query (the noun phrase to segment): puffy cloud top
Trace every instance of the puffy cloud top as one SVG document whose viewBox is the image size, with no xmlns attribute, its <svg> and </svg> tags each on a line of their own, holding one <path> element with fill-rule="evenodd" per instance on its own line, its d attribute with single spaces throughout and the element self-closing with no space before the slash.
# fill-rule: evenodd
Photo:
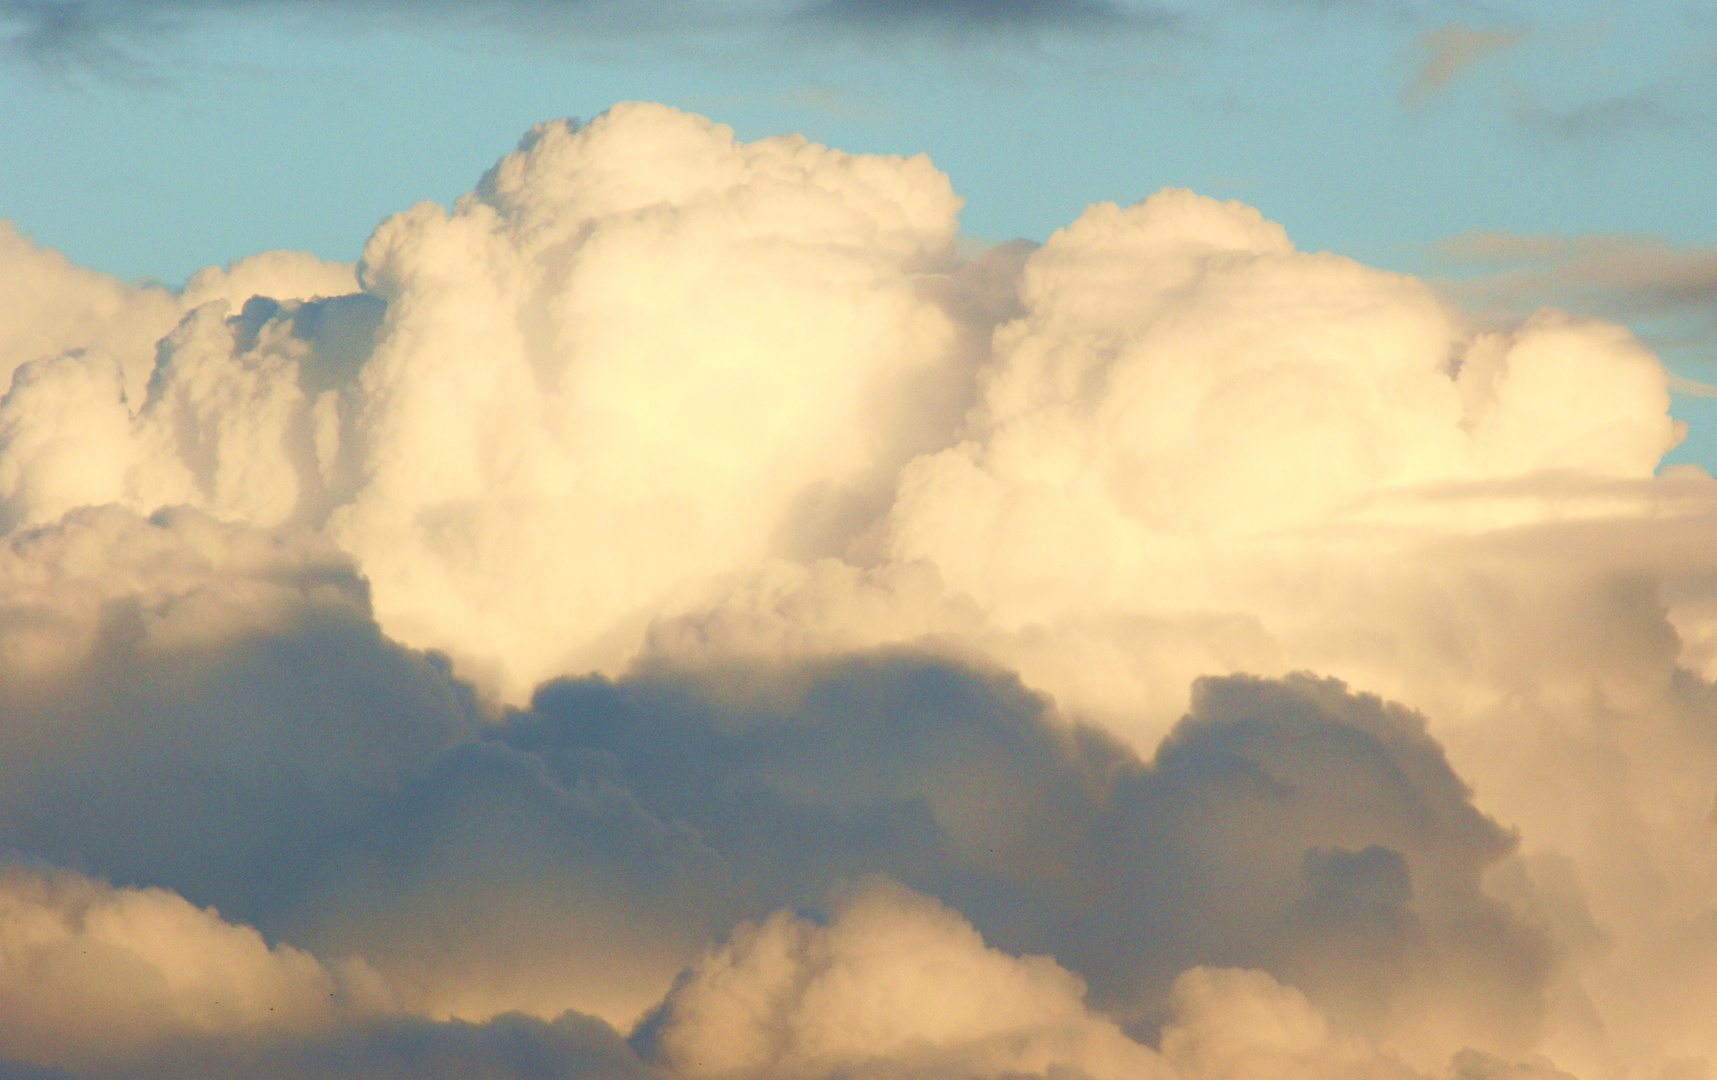
<svg viewBox="0 0 1717 1080">
<path fill-rule="evenodd" d="M 514 697 L 557 670 L 624 660 L 650 616 L 791 543 L 798 517 L 880 497 L 909 447 L 891 445 L 918 384 L 950 365 L 951 322 L 919 289 L 919 278 L 950 260 L 958 201 L 928 160 L 845 155 L 792 136 L 737 144 L 730 129 L 661 106 L 625 105 L 585 125 L 543 124 L 449 212 L 425 203 L 382 224 L 366 248 L 359 276 L 387 313 L 368 341 L 340 328 L 362 318 L 360 301 L 218 303 L 242 280 L 259 287 L 272 262 L 193 282 L 186 299 L 207 299 L 165 340 L 141 407 L 117 393 L 131 376 L 97 357 L 71 354 L 30 367 L 1 412 L 0 484 L 15 520 L 46 521 L 81 503 L 117 501 L 143 511 L 184 502 L 250 524 L 320 523 L 364 564 L 382 620 L 401 641 L 446 649 Z"/>
<path fill-rule="evenodd" d="M 540 124 L 451 208 L 423 203 L 381 223 L 354 268 L 278 251 L 198 273 L 182 290 L 121 284 L 0 231 L 0 848 L 25 860 L 0 879 L 0 1054 L 100 1075 L 769 1077 L 1082 1075 L 1535 1078 L 1630 1075 L 1689 1080 L 1715 1052 L 1714 687 L 1717 486 L 1699 469 L 1655 470 L 1675 438 L 1662 365 L 1621 327 L 1552 311 L 1483 329 L 1422 282 L 1295 246 L 1254 209 L 1170 189 L 1131 207 L 1095 205 L 1045 243 L 962 249 L 950 184 L 926 159 L 846 154 L 790 136 L 741 143 L 726 127 L 662 106 L 623 104 L 590 121 Z M 978 7 L 893 5 L 963 22 Z"/>
<path fill-rule="evenodd" d="M 744 925 L 724 948 L 710 954 L 669 996 L 649 1026 L 656 1051 L 680 1074 L 698 1077 L 821 1077 L 859 1073 L 880 1059 L 911 1075 L 961 1074 L 988 1077 L 1047 1072 L 1052 1067 L 1075 1068 L 1095 1078 L 1146 1077 L 1163 1074 L 1153 1054 L 1083 1007 L 1080 981 L 1045 957 L 1014 958 L 987 948 L 972 927 L 943 906 L 880 881 L 854 894 L 827 927 L 780 912 L 761 925 Z"/>
<path fill-rule="evenodd" d="M 281 944 L 270 948 L 254 929 L 226 924 L 211 910 L 199 910 L 165 890 L 112 889 L 70 873 L 0 867 L 0 999 L 6 1019 L 0 1025 L 0 1056 L 82 1066 L 136 1054 L 140 1046 L 176 1037 L 262 1030 L 279 1033 L 315 1030 L 391 1009 L 387 987 L 361 963 L 332 971 L 304 952 Z"/>
<path fill-rule="evenodd" d="M 879 406 L 896 398 L 899 384 L 941 364 L 950 330 L 940 310 L 917 294 L 913 276 L 949 253 L 958 201 L 925 159 L 851 157 L 790 137 L 737 146 L 729 130 L 658 106 L 623 106 L 577 130 L 562 124 L 540 127 L 449 215 L 425 206 L 383 224 L 365 252 L 363 278 L 390 305 L 382 336 L 362 378 L 365 487 L 330 527 L 364 561 L 382 618 L 404 640 L 503 665 L 499 680 L 513 694 L 562 666 L 612 663 L 632 647 L 644 619 L 719 574 L 740 569 L 769 554 L 803 502 L 875 484 L 874 471 L 894 464 Z"/>
<path fill-rule="evenodd" d="M 1166 190 L 1131 208 L 1095 205 L 1030 258 L 1019 286 L 1024 315 L 998 328 L 975 439 L 909 465 L 894 514 L 896 554 L 933 560 L 952 583 L 1012 620 L 1124 602 L 1187 602 L 1188 578 L 1163 567 L 1187 559 L 1183 537 L 1196 544 L 1350 521 L 1391 492 L 1559 469 L 1599 475 L 1647 476 L 1678 437 L 1669 418 L 1665 376 L 1655 360 L 1619 329 L 1545 314 L 1510 335 L 1467 336 L 1454 312 L 1424 284 L 1331 255 L 1297 253 L 1279 228 L 1249 207 Z"/>
<path fill-rule="evenodd" d="M 1544 313 L 1512 332 L 1474 335 L 1426 285 L 1334 256 L 1296 252 L 1281 228 L 1247 207 L 1168 190 L 1129 208 L 1098 204 L 1023 262 L 960 266 L 952 248 L 959 201 L 927 159 L 843 154 L 790 136 L 740 144 L 724 126 L 661 106 L 628 103 L 583 124 L 540 124 L 450 211 L 427 203 L 383 222 L 364 250 L 359 296 L 302 300 L 345 284 L 344 271 L 278 252 L 197 277 L 179 302 L 194 309 L 164 341 L 150 373 L 86 349 L 31 363 L 0 410 L 0 488 L 13 521 L 44 522 L 77 505 L 115 501 L 144 512 L 179 503 L 259 526 L 319 526 L 361 562 L 384 628 L 407 644 L 448 650 L 467 672 L 514 701 L 558 671 L 624 666 L 652 621 L 722 604 L 733 583 L 778 559 L 814 554 L 924 562 L 1004 629 L 1099 610 L 1226 607 L 1234 542 L 1340 523 L 1426 521 L 1416 498 L 1442 487 L 1532 476 L 1646 477 L 1675 438 L 1661 366 L 1619 329 Z M 1474 503 L 1448 519 L 1472 524 L 1505 520 Z"/>
</svg>

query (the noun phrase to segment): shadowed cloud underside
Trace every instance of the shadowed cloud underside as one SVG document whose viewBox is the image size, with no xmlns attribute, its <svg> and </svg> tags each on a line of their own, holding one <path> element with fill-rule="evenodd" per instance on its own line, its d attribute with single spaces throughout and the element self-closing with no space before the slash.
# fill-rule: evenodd
<svg viewBox="0 0 1717 1080">
<path fill-rule="evenodd" d="M 1284 229 L 1247 205 L 1169 188 L 1131 206 L 1097 203 L 1041 244 L 960 242 L 958 194 L 927 157 L 849 154 L 790 135 L 748 142 L 698 115 L 636 103 L 536 127 L 451 207 L 421 202 L 378 224 L 356 266 L 268 251 L 163 288 L 87 271 L 7 227 L 0 248 L 0 960 L 0 1076 L 829 1078 L 1000 1077 L 1527 1079 L 1699 1076 L 1717 1054 L 1717 836 L 1709 824 L 1717 761 L 1717 484 L 1699 467 L 1659 465 L 1684 434 L 1667 412 L 1677 377 L 1615 322 L 1508 304 L 1294 246 Z M 1492 234 L 1451 246 L 1450 256 L 1499 263 L 1513 295 L 1578 288 L 1614 252 L 1664 268 L 1643 304 L 1673 305 L 1699 257 L 1602 237 L 1571 246 Z M 966 20 L 968 5 L 858 4 L 852 18 Z M 1504 40 L 1456 41 L 1433 83 Z M 982 17 L 1044 23 L 1037 5 L 1001 4 Z"/>
</svg>

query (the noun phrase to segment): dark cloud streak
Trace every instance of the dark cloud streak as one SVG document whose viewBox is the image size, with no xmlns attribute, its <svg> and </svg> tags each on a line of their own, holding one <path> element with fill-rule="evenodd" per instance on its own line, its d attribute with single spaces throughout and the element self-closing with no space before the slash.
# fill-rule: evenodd
<svg viewBox="0 0 1717 1080">
<path fill-rule="evenodd" d="M 1647 340 L 1671 357 L 1690 355 L 1701 360 L 1717 360 L 1712 344 L 1717 337 L 1717 249 L 1707 246 L 1677 246 L 1650 235 L 1592 234 L 1575 236 L 1529 235 L 1484 231 L 1448 236 L 1428 250 L 1434 265 L 1448 276 L 1437 282 L 1440 288 L 1491 321 L 1519 319 L 1538 307 L 1551 306 L 1628 323 Z"/>
<path fill-rule="evenodd" d="M 1183 28 L 1185 16 L 1164 8 L 1127 5 L 1108 0 L 816 0 L 802 9 L 798 18 L 811 25 L 824 25 L 883 35 L 930 32 L 944 35 L 967 36 L 1065 31 L 1084 33 L 1173 33 Z"/>
<path fill-rule="evenodd" d="M 1671 106 L 1662 89 L 1653 87 L 1598 99 L 1565 108 L 1530 105 L 1517 106 L 1513 111 L 1514 122 L 1528 136 L 1547 143 L 1616 139 L 1642 133 L 1678 130 L 1697 121 L 1696 116 Z"/>
<path fill-rule="evenodd" d="M 61 78 L 85 71 L 113 81 L 150 84 L 161 83 L 161 76 L 142 54 L 157 47 L 173 28 L 162 16 L 162 5 L 93 3 L 82 0 L 2 0 L 0 6 L 0 55 L 32 64 L 42 71 Z"/>
<path fill-rule="evenodd" d="M 1186 17 L 1166 8 L 1107 0 L 814 0 L 786 9 L 727 7 L 716 11 L 663 0 L 627 4 L 609 0 L 505 0 L 494 4 L 471 0 L 440 0 L 422 5 L 401 0 L 361 0 L 349 5 L 317 0 L 0 0 L 0 50 L 56 76 L 85 71 L 100 77 L 139 82 L 162 82 L 152 60 L 165 43 L 198 21 L 233 15 L 333 14 L 410 30 L 436 21 L 471 22 L 519 32 L 564 34 L 592 40 L 685 38 L 712 31 L 747 29 L 796 33 L 883 36 L 910 34 L 960 40 L 1006 35 L 1113 33 L 1167 34 L 1180 30 Z"/>
</svg>

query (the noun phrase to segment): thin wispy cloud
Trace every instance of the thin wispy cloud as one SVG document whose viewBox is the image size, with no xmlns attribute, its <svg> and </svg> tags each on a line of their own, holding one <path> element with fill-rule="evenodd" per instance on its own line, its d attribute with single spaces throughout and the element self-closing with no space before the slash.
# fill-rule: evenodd
<svg viewBox="0 0 1717 1080">
<path fill-rule="evenodd" d="M 814 0 L 799 12 L 799 17 L 812 24 L 822 23 L 877 34 L 932 33 L 967 36 L 1055 31 L 1079 33 L 1167 33 L 1179 30 L 1187 21 L 1182 13 L 1166 8 L 1108 0 Z"/>
<path fill-rule="evenodd" d="M 158 9 L 143 4 L 118 6 L 81 0 L 3 0 L 0 9 L 0 56 L 34 65 L 48 74 L 64 77 L 85 72 L 120 82 L 159 83 L 160 77 L 147 55 L 173 34 L 176 25 Z"/>
<path fill-rule="evenodd" d="M 1295 14 L 1315 18 L 1336 20 L 1355 17 L 1401 26 L 1420 25 L 1436 17 L 1440 5 L 1434 0 L 1312 0 L 1228 0 L 1233 7 Z"/>
<path fill-rule="evenodd" d="M 1530 138 L 1547 143 L 1607 142 L 1639 135 L 1676 131 L 1700 122 L 1702 114 L 1674 103 L 1674 87 L 1652 86 L 1560 107 L 1533 103 L 1529 100 L 1518 101 L 1510 111 L 1516 126 Z"/>
<path fill-rule="evenodd" d="M 1708 398 L 1717 398 L 1717 385 L 1671 374 L 1668 381 L 1669 388 L 1676 393 L 1695 397 Z"/>
<path fill-rule="evenodd" d="M 1577 236 L 1529 235 L 1479 230 L 1447 238 L 1430 247 L 1432 262 L 1450 275 L 1441 285 L 1468 306 L 1500 318 L 1518 318 L 1536 308 L 1549 305 L 1638 325 L 1658 347 L 1685 359 L 1717 360 L 1717 249 L 1701 245 L 1679 246 L 1650 235 L 1590 234 Z"/>
<path fill-rule="evenodd" d="M 402 30 L 475 22 L 493 28 L 608 41 L 625 38 L 672 40 L 731 30 L 876 36 L 921 35 L 966 42 L 1040 35 L 1173 34 L 1184 28 L 1186 15 L 1169 8 L 1120 0 L 811 0 L 789 4 L 740 3 L 690 4 L 676 0 L 502 0 L 498 3 L 458 0 L 421 4 L 398 0 L 364 0 L 341 5 L 328 0 L 14 0 L 0 3 L 0 38 L 6 54 L 52 72 L 86 71 L 104 77 L 147 78 L 160 45 L 203 21 L 225 17 L 301 14 L 354 19 Z"/>
<path fill-rule="evenodd" d="M 630 35 L 683 36 L 747 23 L 754 17 L 741 10 L 716 6 L 689 7 L 666 0 L 625 3 L 620 0 L 500 0 L 494 4 L 467 0 L 443 0 L 420 4 L 397 0 L 355 0 L 351 3 L 311 0 L 0 0 L 0 40 L 9 56 L 51 72 L 84 71 L 101 77 L 158 77 L 162 52 L 207 23 L 236 19 L 299 15 L 410 32 L 449 26 L 473 25 L 525 33 L 550 33 L 603 41 Z"/>
<path fill-rule="evenodd" d="M 1403 100 L 1410 104 L 1422 104 L 1439 94 L 1482 59 L 1519 45 L 1528 33 L 1522 29 L 1478 29 L 1451 23 L 1422 32 L 1415 39 L 1412 48 L 1416 68 L 1414 76 L 1402 93 Z"/>
</svg>

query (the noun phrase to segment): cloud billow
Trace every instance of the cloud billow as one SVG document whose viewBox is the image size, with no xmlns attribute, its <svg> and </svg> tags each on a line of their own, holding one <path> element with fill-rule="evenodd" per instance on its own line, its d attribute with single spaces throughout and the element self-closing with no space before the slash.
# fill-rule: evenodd
<svg viewBox="0 0 1717 1080">
<path fill-rule="evenodd" d="M 1313 992 L 1313 999 L 1350 1023 L 1386 1026 L 1391 996 L 1440 992 L 1414 983 L 1435 969 L 1461 968 L 1475 1032 L 1500 1018 L 1495 1010 L 1532 1000 L 1547 960 L 1544 943 L 1479 891 L 1479 877 L 1512 847 L 1506 834 L 1477 812 L 1418 717 L 1316 680 L 1213 680 L 1200 687 L 1193 710 L 1148 764 L 1095 731 L 1070 728 L 1009 680 L 910 657 L 876 657 L 793 674 L 789 701 L 749 715 L 691 696 L 671 680 L 551 686 L 532 709 L 487 734 L 560 763 L 599 761 L 665 817 L 685 820 L 754 889 L 777 883 L 767 906 L 812 902 L 834 882 L 877 872 L 944 898 L 1008 951 L 1049 954 L 1088 979 L 1095 1003 L 1132 1023 L 1149 1025 L 1176 974 L 1199 964 L 1264 968 Z M 1467 932 L 1486 924 L 1492 956 L 1465 955 Z M 1531 1026 L 1533 1005 L 1501 1024 Z"/>
<path fill-rule="evenodd" d="M 959 196 L 924 156 L 851 155 L 789 135 L 747 143 L 705 118 L 634 102 L 589 121 L 542 123 L 451 207 L 422 203 L 378 225 L 356 267 L 271 251 L 195 275 L 182 290 L 121 283 L 0 231 L 0 722 L 0 997 L 34 1011 L 0 1010 L 0 1060 L 82 1076 L 556 1075 L 767 1078 L 949 1075 L 1511 1077 L 1659 1072 L 1707 1054 L 1717 968 L 1710 817 L 1717 640 L 1717 490 L 1702 469 L 1657 467 L 1678 438 L 1663 364 L 1620 326 L 1554 311 L 1479 319 L 1420 280 L 1298 248 L 1256 209 L 1169 189 L 1130 207 L 1096 204 L 1045 242 L 971 251 L 958 243 Z"/>
<path fill-rule="evenodd" d="M 198 816 L 225 821 L 223 833 L 177 825 L 175 777 L 127 798 L 139 821 L 126 852 L 61 837 L 47 851 L 109 875 L 171 883 L 206 902 L 212 887 L 183 868 L 203 864 L 255 880 L 255 867 L 229 865 L 225 851 L 243 831 L 265 859 L 278 859 L 270 895 L 221 908 L 325 956 L 359 955 L 409 1008 L 480 1018 L 519 1007 L 550 1016 L 572 1007 L 623 1019 L 653 1002 L 726 926 L 779 909 L 822 906 L 848 884 L 881 875 L 953 904 L 988 941 L 1010 952 L 1047 954 L 1090 984 L 1092 1004 L 1151 1034 L 1170 1014 L 1174 977 L 1197 965 L 1261 968 L 1304 988 L 1334 1018 L 1380 1039 L 1413 1034 L 1392 1029 L 1392 1001 L 1440 995 L 1467 1010 L 1467 1037 L 1507 1050 L 1532 1030 L 1545 942 L 1477 889 L 1480 873 L 1510 850 L 1510 839 L 1477 811 L 1416 717 L 1322 681 L 1217 680 L 1149 765 L 1097 731 L 1069 727 L 1013 680 L 918 656 L 881 656 L 710 678 L 664 671 L 619 682 L 566 682 L 546 687 L 532 707 L 453 745 L 432 762 L 400 760 L 388 795 L 300 808 L 305 821 L 340 814 L 311 850 L 279 833 L 281 811 L 228 793 L 255 782 L 236 761 L 215 782 Z M 109 785 L 136 769 L 77 759 L 90 784 Z M 321 746 L 335 733 L 283 718 L 273 723 Z M 726 695 L 736 676 L 753 688 L 743 702 Z M 1453 969 L 1461 982 L 1439 986 L 1437 972 Z M 279 753 L 257 764 L 280 776 Z M 55 775 L 63 752 L 36 766 Z M 371 694 L 353 686 L 353 714 Z"/>
</svg>

